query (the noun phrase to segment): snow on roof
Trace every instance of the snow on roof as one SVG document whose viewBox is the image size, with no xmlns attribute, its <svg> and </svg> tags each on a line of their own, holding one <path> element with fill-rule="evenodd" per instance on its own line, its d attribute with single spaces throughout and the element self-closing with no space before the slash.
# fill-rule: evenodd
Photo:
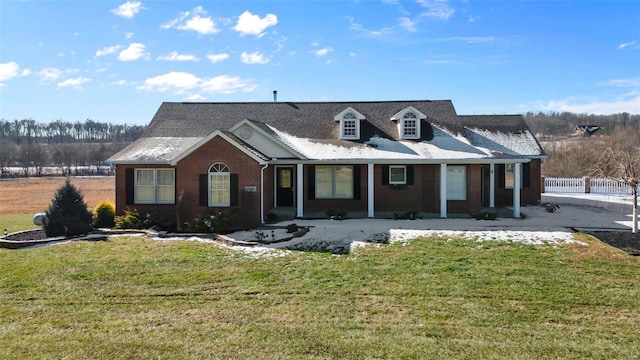
<svg viewBox="0 0 640 360">
<path fill-rule="evenodd" d="M 467 127 L 466 130 L 473 144 L 494 151 L 503 153 L 509 155 L 515 155 L 534 156 L 543 155 L 542 149 L 533 135 L 529 130 L 518 133 L 507 133 L 499 131 L 492 131 L 480 128 L 471 128 Z"/>
<path fill-rule="evenodd" d="M 336 159 L 478 159 L 492 157 L 491 152 L 486 149 L 474 146 L 463 136 L 453 134 L 434 125 L 434 138 L 429 141 L 397 141 L 375 136 L 364 143 L 342 142 L 333 142 L 297 137 L 270 126 L 276 137 L 285 144 L 309 159 L 323 160 Z"/>
<path fill-rule="evenodd" d="M 117 163 L 169 163 L 178 156 L 202 139 L 198 137 L 148 137 L 139 139 L 107 160 L 110 162 Z"/>
</svg>

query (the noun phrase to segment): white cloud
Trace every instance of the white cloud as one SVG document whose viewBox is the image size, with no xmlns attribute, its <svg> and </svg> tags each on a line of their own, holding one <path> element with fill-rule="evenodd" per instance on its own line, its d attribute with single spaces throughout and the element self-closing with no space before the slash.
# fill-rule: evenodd
<svg viewBox="0 0 640 360">
<path fill-rule="evenodd" d="M 360 24 L 356 23 L 354 18 L 348 15 L 346 18 L 350 24 L 350 29 L 357 31 L 368 37 L 380 37 L 392 34 L 395 30 L 391 27 L 385 27 L 378 30 L 370 30 L 365 28 Z"/>
<path fill-rule="evenodd" d="M 133 85 L 136 83 L 125 80 L 120 80 L 112 82 L 113 85 L 124 86 L 129 85 Z"/>
<path fill-rule="evenodd" d="M 186 99 L 189 101 L 201 101 L 206 99 L 205 97 L 200 94 L 191 94 L 193 95 L 189 95 Z"/>
<path fill-rule="evenodd" d="M 225 75 L 218 76 L 211 78 L 200 78 L 192 74 L 183 72 L 171 72 L 166 74 L 146 79 L 144 85 L 137 88 L 147 91 L 156 91 L 163 92 L 172 91 L 178 94 L 181 94 L 189 90 L 199 90 L 205 92 L 210 92 L 228 94 L 239 91 L 248 92 L 254 91 L 257 87 L 251 80 Z"/>
<path fill-rule="evenodd" d="M 202 35 L 213 34 L 219 32 L 220 30 L 216 28 L 215 24 L 211 17 L 203 17 L 208 13 L 203 7 L 199 6 L 190 11 L 181 12 L 178 17 L 166 23 L 161 25 L 161 28 L 166 29 L 170 29 L 174 28 L 179 30 L 194 31 Z"/>
<path fill-rule="evenodd" d="M 200 60 L 195 56 L 190 54 L 179 54 L 175 51 L 174 51 L 169 54 L 164 56 L 160 56 L 156 59 L 158 60 L 171 61 L 196 61 Z"/>
<path fill-rule="evenodd" d="M 18 76 L 19 66 L 17 63 L 13 62 L 10 62 L 6 63 L 0 63 L 0 86 L 4 85 L 3 84 L 2 82 Z"/>
<path fill-rule="evenodd" d="M 128 61 L 132 61 L 137 60 L 147 55 L 145 52 L 145 45 L 140 43 L 132 43 L 124 50 L 120 52 L 117 59 L 124 62 Z"/>
<path fill-rule="evenodd" d="M 258 86 L 249 80 L 242 79 L 238 77 L 233 77 L 225 75 L 221 75 L 210 79 L 206 79 L 202 84 L 202 88 L 204 91 L 220 93 L 227 94 L 233 93 L 237 91 L 249 92 L 254 91 Z"/>
<path fill-rule="evenodd" d="M 58 83 L 57 86 L 60 88 L 66 87 L 70 87 L 78 89 L 81 89 L 81 85 L 91 81 L 90 79 L 82 77 L 78 77 L 80 78 L 67 79 L 63 81 Z"/>
<path fill-rule="evenodd" d="M 129 39 L 133 37 L 134 35 L 134 33 L 132 32 L 125 32 L 124 35 L 125 39 Z"/>
<path fill-rule="evenodd" d="M 273 14 L 268 14 L 263 18 L 261 18 L 257 15 L 255 15 L 248 11 L 245 11 L 239 16 L 237 24 L 232 29 L 236 31 L 243 35 L 254 35 L 260 37 L 264 35 L 264 30 L 271 26 L 275 26 L 278 22 L 277 16 Z"/>
<path fill-rule="evenodd" d="M 129 19 L 133 18 L 139 11 L 143 9 L 141 1 L 127 1 L 116 8 L 111 10 L 112 13 L 118 16 Z"/>
<path fill-rule="evenodd" d="M 270 60 L 269 58 L 258 52 L 250 53 L 243 52 L 241 55 L 241 61 L 246 64 L 265 64 L 269 62 Z"/>
<path fill-rule="evenodd" d="M 97 50 L 95 56 L 97 57 L 106 55 L 117 52 L 118 50 L 122 48 L 122 46 L 120 45 L 113 45 L 115 46 L 110 46 L 102 48 Z"/>
<path fill-rule="evenodd" d="M 194 75 L 189 73 L 172 71 L 166 74 L 146 79 L 145 84 L 141 89 L 150 91 L 153 90 L 163 92 L 171 90 L 175 90 L 180 93 L 185 90 L 192 89 L 199 86 L 201 80 Z"/>
<path fill-rule="evenodd" d="M 210 54 L 206 56 L 212 63 L 216 63 L 221 62 L 229 58 L 229 55 L 226 53 L 220 53 L 218 54 Z"/>
<path fill-rule="evenodd" d="M 356 57 L 357 55 L 357 53 L 355 52 L 349 52 L 349 56 L 352 57 Z"/>
<path fill-rule="evenodd" d="M 572 98 L 564 100 L 551 100 L 545 103 L 539 103 L 543 110 L 563 112 L 570 112 L 580 114 L 596 114 L 605 115 L 625 112 L 633 114 L 640 114 L 640 96 L 638 93 L 634 93 L 632 97 L 623 99 L 617 99 L 610 101 L 604 101 L 596 99 L 579 100 L 579 99 Z"/>
<path fill-rule="evenodd" d="M 635 77 L 637 78 L 619 79 L 615 79 L 607 81 L 605 84 L 606 85 L 614 86 L 619 87 L 640 87 L 640 77 Z"/>
<path fill-rule="evenodd" d="M 413 32 L 417 31 L 416 24 L 417 26 L 416 22 L 407 17 L 400 17 L 399 19 L 398 17 L 399 26 L 403 28 L 408 31 Z"/>
<path fill-rule="evenodd" d="M 319 49 L 314 51 L 314 54 L 319 57 L 321 57 L 325 56 L 330 52 L 334 50 L 330 47 L 324 47 L 326 48 Z"/>
<path fill-rule="evenodd" d="M 447 20 L 454 14 L 455 10 L 448 4 L 447 0 L 417 0 L 418 3 L 427 10 L 421 13 L 420 16 L 445 20 Z"/>
<path fill-rule="evenodd" d="M 625 43 L 621 43 L 618 47 L 618 49 L 624 49 L 628 47 L 632 46 L 636 44 L 636 40 L 633 40 L 633 41 Z"/>
<path fill-rule="evenodd" d="M 465 42 L 469 44 L 473 44 L 486 43 L 495 41 L 495 37 L 491 36 L 477 36 L 473 37 L 451 37 L 435 39 L 434 41 L 439 42 L 443 42 L 458 41 Z"/>
<path fill-rule="evenodd" d="M 75 72 L 75 70 L 65 70 L 65 71 L 55 68 L 45 68 L 40 70 L 37 74 L 41 79 L 41 81 L 45 82 L 54 81 L 56 80 L 64 74 L 67 73 Z"/>
</svg>

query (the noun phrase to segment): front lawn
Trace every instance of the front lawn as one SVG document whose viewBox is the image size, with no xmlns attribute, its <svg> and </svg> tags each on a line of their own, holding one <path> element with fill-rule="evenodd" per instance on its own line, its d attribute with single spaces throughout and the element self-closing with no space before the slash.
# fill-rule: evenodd
<svg viewBox="0 0 640 360">
<path fill-rule="evenodd" d="M 136 359 L 235 358 L 252 359 L 500 358 L 505 359 L 571 358 L 635 358 L 640 347 L 640 262 L 632 257 L 584 236 L 591 246 L 532 246 L 497 242 L 447 241 L 435 238 L 414 240 L 408 243 L 365 247 L 343 256 L 324 253 L 276 251 L 259 255 L 191 241 L 155 241 L 140 237 L 121 237 L 102 242 L 79 242 L 22 250 L 0 250 L 0 354 L 10 359 Z"/>
</svg>

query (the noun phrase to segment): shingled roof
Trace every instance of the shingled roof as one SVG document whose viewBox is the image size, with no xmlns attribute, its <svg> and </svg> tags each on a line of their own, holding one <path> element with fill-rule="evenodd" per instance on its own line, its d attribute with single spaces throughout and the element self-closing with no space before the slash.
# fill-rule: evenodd
<svg viewBox="0 0 640 360">
<path fill-rule="evenodd" d="M 181 158 L 186 153 L 181 138 L 190 144 L 199 143 L 215 132 L 221 132 L 261 160 L 268 161 L 269 156 L 260 152 L 228 131 L 244 121 L 250 123 L 306 159 L 394 159 L 431 161 L 457 159 L 503 159 L 544 156 L 543 151 L 521 115 L 480 115 L 458 116 L 450 100 L 421 101 L 338 102 L 295 102 L 207 103 L 186 103 L 166 102 L 161 105 L 141 138 L 109 160 L 118 163 L 161 163 Z M 411 106 L 427 116 L 422 123 L 422 139 L 410 140 L 401 139 L 398 133 L 398 123 L 391 120 L 394 115 Z M 340 140 L 340 126 L 333 118 L 349 107 L 366 117 L 361 123 L 360 138 L 356 140 Z M 163 148 L 163 142 L 169 145 Z"/>
<path fill-rule="evenodd" d="M 361 137 L 367 139 L 373 135 L 399 140 L 398 130 L 395 122 L 390 120 L 391 116 L 410 106 L 412 106 L 426 115 L 429 122 L 454 133 L 464 132 L 452 103 L 448 100 L 430 101 L 417 101 L 342 102 L 261 102 L 239 103 L 184 103 L 166 102 L 161 105 L 142 137 L 196 137 L 211 133 L 216 130 L 230 128 L 242 120 L 249 119 L 266 123 L 282 131 L 305 138 L 326 139 L 337 139 L 339 129 L 332 118 L 350 106 L 367 118 L 363 128 Z"/>
</svg>

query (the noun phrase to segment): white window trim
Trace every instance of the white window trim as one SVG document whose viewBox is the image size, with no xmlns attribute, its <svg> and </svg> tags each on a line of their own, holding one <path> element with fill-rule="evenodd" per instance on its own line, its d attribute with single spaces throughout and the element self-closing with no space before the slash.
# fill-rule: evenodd
<svg viewBox="0 0 640 360">
<path fill-rule="evenodd" d="M 315 183 L 315 199 L 353 199 L 354 195 L 354 186 L 353 181 L 354 183 L 353 172 L 353 166 L 317 166 L 315 174 L 316 178 L 314 179 Z M 336 196 L 336 169 L 340 167 L 344 167 L 351 168 L 351 196 Z M 318 181 L 317 177 L 318 171 L 316 171 L 321 168 L 332 168 L 332 181 L 331 179 L 332 187 L 332 196 L 318 196 Z"/>
<path fill-rule="evenodd" d="M 391 121 L 396 121 L 398 126 L 398 133 L 401 139 L 421 139 L 421 128 L 422 120 L 426 120 L 427 116 L 412 106 L 409 106 L 391 117 Z M 414 113 L 416 116 L 416 135 L 405 135 L 405 115 L 409 113 Z"/>
<path fill-rule="evenodd" d="M 175 168 L 135 168 L 134 175 L 134 204 L 175 204 Z M 173 185 L 158 185 L 158 179 L 157 174 L 158 170 L 165 171 L 171 171 L 173 176 Z M 153 171 L 153 185 L 138 185 L 138 171 Z M 174 195 L 172 200 L 168 201 L 158 201 L 158 187 L 169 187 L 172 186 Z M 153 188 L 153 199 L 149 201 L 142 201 L 138 200 L 138 188 L 142 186 Z"/>
<path fill-rule="evenodd" d="M 407 169 L 405 165 L 390 165 L 389 168 L 389 176 L 388 183 L 392 185 L 403 185 L 407 184 Z M 401 181 L 393 181 L 392 178 L 392 169 L 402 169 L 403 171 L 403 180 Z"/>
<path fill-rule="evenodd" d="M 351 140 L 360 140 L 360 128 L 361 130 L 360 122 L 366 119 L 366 117 L 351 107 L 347 108 L 335 116 L 334 120 L 340 122 L 340 139 Z M 351 119 L 345 119 L 346 114 L 353 114 L 355 117 L 355 135 L 345 135 L 345 126 L 346 120 L 353 120 Z"/>
<path fill-rule="evenodd" d="M 207 181 L 208 187 L 207 192 L 208 200 L 208 207 L 230 207 L 231 199 L 230 186 L 231 188 L 231 175 L 229 167 L 223 163 L 218 162 L 211 165 L 208 172 L 207 177 Z M 228 198 L 226 203 L 212 203 L 212 187 L 211 181 L 212 175 L 219 175 L 226 176 L 226 187 L 228 194 Z M 215 165 L 219 165 L 224 167 L 228 171 L 211 171 Z M 215 190 L 220 190 L 219 188 Z"/>
</svg>

